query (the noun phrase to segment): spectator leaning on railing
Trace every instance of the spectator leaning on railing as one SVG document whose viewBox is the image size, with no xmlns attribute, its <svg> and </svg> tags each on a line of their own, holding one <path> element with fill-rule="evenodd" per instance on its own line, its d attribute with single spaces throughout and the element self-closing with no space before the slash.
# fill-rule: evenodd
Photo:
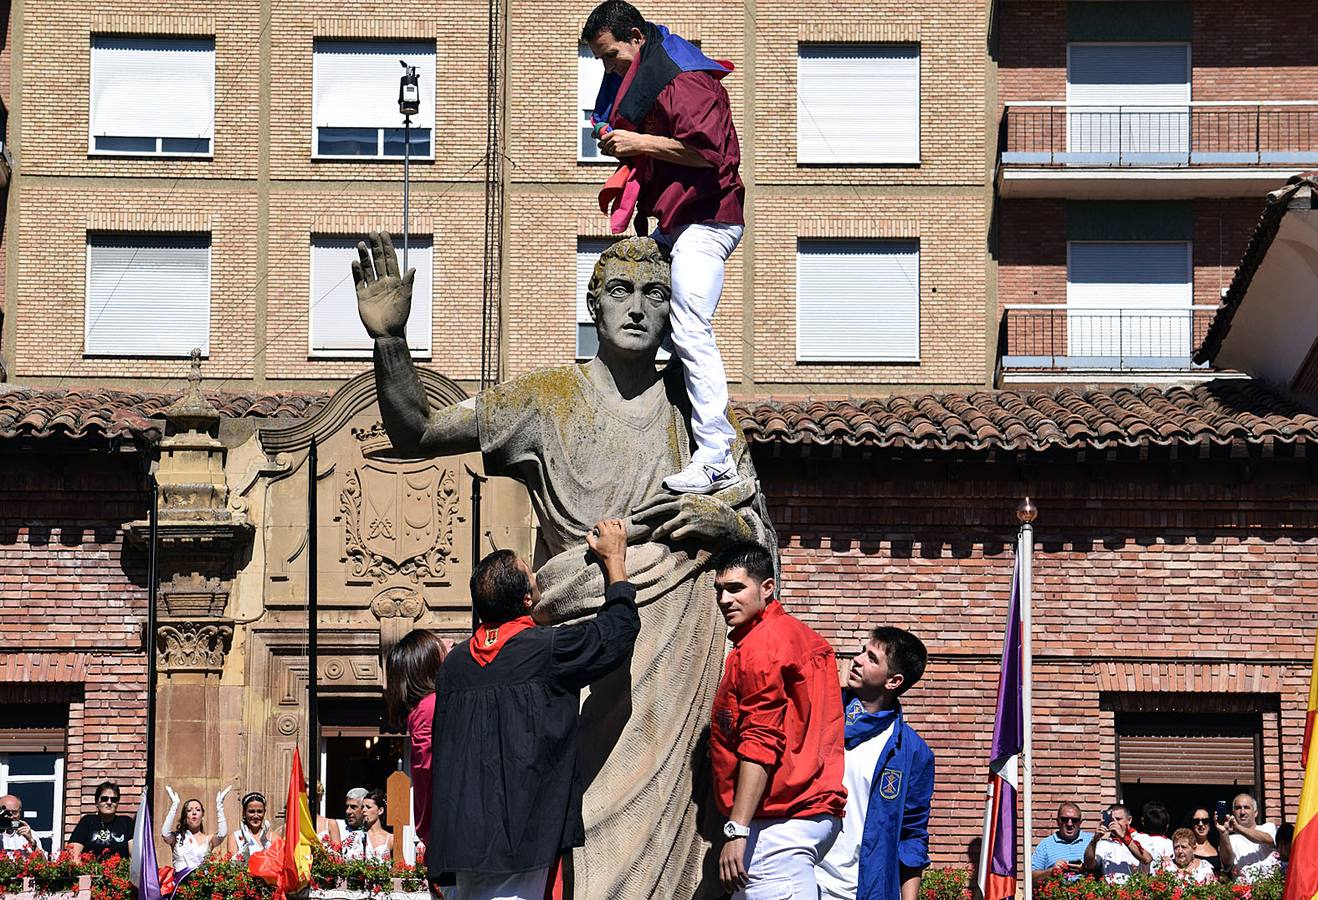
<svg viewBox="0 0 1318 900">
<path fill-rule="evenodd" d="M 1198 884 L 1205 884 L 1217 880 L 1213 868 L 1206 860 L 1195 856 L 1194 852 L 1196 841 L 1194 832 L 1186 828 L 1180 828 L 1172 836 L 1171 841 L 1173 849 L 1170 857 L 1161 857 L 1154 862 L 1153 873 L 1170 873 L 1187 882 Z"/>
</svg>

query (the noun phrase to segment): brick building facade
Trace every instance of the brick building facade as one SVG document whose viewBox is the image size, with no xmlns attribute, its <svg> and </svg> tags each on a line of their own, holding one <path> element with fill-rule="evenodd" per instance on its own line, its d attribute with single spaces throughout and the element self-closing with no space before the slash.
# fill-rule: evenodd
<svg viewBox="0 0 1318 900">
<path fill-rule="evenodd" d="M 1186 307 L 1215 305 L 1258 218 L 1259 197 L 1302 164 L 1290 143 L 1312 115 L 1313 60 L 1271 36 L 1312 13 L 1271 2 L 653 3 L 646 11 L 738 68 L 727 82 L 743 148 L 748 238 L 732 259 L 715 329 L 781 538 L 785 602 L 846 654 L 878 620 L 908 626 L 926 638 L 934 657 L 925 682 L 908 705 L 940 759 L 933 854 L 939 863 L 960 864 L 978 833 L 1000 639 L 1010 581 L 1014 508 L 1024 493 L 1041 506 L 1036 556 L 1037 837 L 1060 797 L 1079 797 L 1092 825 L 1099 803 L 1161 791 L 1174 806 L 1207 769 L 1260 792 L 1268 820 L 1287 819 L 1299 795 L 1297 760 L 1315 558 L 1311 450 L 1318 424 L 1305 402 L 1260 384 L 1228 378 L 1189 388 L 1089 388 L 1117 382 L 1201 382 L 1216 374 L 1166 360 L 1202 335 L 1203 320 L 1154 332 L 1177 346 L 1127 349 L 1073 343 L 1070 243 L 1184 245 Z M 314 9 L 265 2 L 177 3 L 166 16 L 86 0 L 29 0 L 13 9 L 0 72 L 16 159 L 0 250 L 4 289 L 0 354 L 14 387 L 0 389 L 0 739 L 22 747 L 56 735 L 62 746 L 60 808 L 65 835 L 101 777 L 119 777 L 130 809 L 140 788 L 145 590 L 141 552 L 128 544 L 145 511 L 144 469 L 160 461 L 164 409 L 181 394 L 190 344 L 160 355 L 90 352 L 89 255 L 96 238 L 152 234 L 165 243 L 204 236 L 209 283 L 204 371 L 239 515 L 255 518 L 249 492 L 292 510 L 308 425 L 329 407 L 342 411 L 335 433 L 349 449 L 348 411 L 368 433 L 371 413 L 354 379 L 357 407 L 327 399 L 369 365 L 359 353 L 316 352 L 311 323 L 325 294 L 314 263 L 316 240 L 402 227 L 398 158 L 348 160 L 317 154 L 317 49 L 340 43 L 433 45 L 434 157 L 412 161 L 411 232 L 433 245 L 433 301 L 425 365 L 459 392 L 480 382 L 483 281 L 485 6 L 442 1 L 400 18 L 380 4 L 319 3 Z M 594 193 L 610 167 L 579 159 L 577 36 L 584 7 L 549 0 L 515 4 L 508 22 L 501 370 L 504 377 L 576 357 L 576 256 L 583 241 L 605 237 Z M 163 777 L 191 779 L 200 797 L 237 778 L 276 792 L 287 754 L 302 739 L 298 699 L 306 685 L 293 535 L 306 519 L 278 519 L 236 555 L 238 572 L 177 571 L 178 584 L 219 599 L 208 618 L 233 633 L 199 669 L 167 673 L 161 691 Z M 212 153 L 198 158 L 90 153 L 92 53 L 100 37 L 209 42 L 214 59 Z M 1185 89 L 1192 100 L 1235 105 L 1219 108 L 1254 119 L 1225 129 L 1252 146 L 1191 144 L 1213 135 L 1216 105 L 1172 113 L 1173 145 L 1136 148 L 1187 160 L 1101 159 L 1110 148 L 1068 144 L 1068 43 L 1189 45 Z M 816 247 L 915 247 L 911 359 L 805 358 L 802 254 Z M 802 61 L 821 46 L 914 65 L 917 161 L 839 165 L 804 160 Z M 339 704 L 332 739 L 343 745 L 380 738 L 378 657 L 396 607 L 342 597 L 321 676 Z M 459 636 L 465 614 L 447 583 L 417 621 Z M 1133 748 L 1186 748 L 1186 772 L 1150 769 Z M 1139 112 L 1101 121 L 1119 144 L 1144 132 Z M 1112 289 L 1115 306 L 1146 281 L 1138 273 Z M 1198 759 L 1204 741 L 1221 740 L 1231 753 Z M 1177 731 L 1149 733 L 1148 716 L 1175 721 Z M 1235 162 L 1199 163 L 1193 152 L 1234 154 Z M 1016 314 L 1018 306 L 1057 306 L 1042 319 Z M 1063 380 L 1084 388 L 1000 390 Z M 272 446 L 252 434 L 292 428 Z M 510 535 L 531 527 L 505 509 Z M 1132 367 L 1127 357 L 1154 357 L 1158 366 Z"/>
</svg>

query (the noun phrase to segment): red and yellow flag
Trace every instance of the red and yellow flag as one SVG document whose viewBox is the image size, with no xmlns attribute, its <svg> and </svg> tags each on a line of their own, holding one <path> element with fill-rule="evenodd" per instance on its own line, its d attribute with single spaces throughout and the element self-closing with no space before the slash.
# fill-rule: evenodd
<svg viewBox="0 0 1318 900">
<path fill-rule="evenodd" d="M 1295 827 L 1284 900 L 1315 900 L 1318 896 L 1318 728 L 1314 728 L 1318 715 L 1318 634 L 1316 636 L 1302 758 L 1305 771 L 1303 787 Z"/>
<path fill-rule="evenodd" d="M 286 805 L 285 836 L 273 840 L 267 850 L 253 854 L 249 861 L 249 872 L 270 882 L 275 888 L 274 896 L 276 900 L 300 890 L 310 884 L 312 848 L 319 840 L 310 810 L 300 758 L 300 751 L 294 748 Z"/>
</svg>

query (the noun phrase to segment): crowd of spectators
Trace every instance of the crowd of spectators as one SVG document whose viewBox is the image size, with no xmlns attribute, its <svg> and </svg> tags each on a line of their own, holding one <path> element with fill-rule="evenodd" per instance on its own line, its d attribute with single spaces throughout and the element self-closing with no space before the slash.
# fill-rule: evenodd
<svg viewBox="0 0 1318 900">
<path fill-rule="evenodd" d="M 1154 800 L 1141 807 L 1138 829 L 1127 806 L 1117 803 L 1107 806 L 1093 831 L 1085 830 L 1082 811 L 1077 803 L 1067 800 L 1058 807 L 1055 831 L 1039 842 L 1032 855 L 1031 866 L 1035 880 L 1058 877 L 1073 880 L 1089 875 L 1116 883 L 1124 882 L 1132 875 L 1170 873 L 1189 883 L 1201 884 L 1221 880 L 1250 884 L 1287 867 L 1293 828 L 1259 821 L 1258 801 L 1248 792 L 1236 795 L 1229 805 L 1225 801 L 1194 807 L 1181 827 L 1171 830 L 1171 818 L 1165 805 Z"/>
</svg>

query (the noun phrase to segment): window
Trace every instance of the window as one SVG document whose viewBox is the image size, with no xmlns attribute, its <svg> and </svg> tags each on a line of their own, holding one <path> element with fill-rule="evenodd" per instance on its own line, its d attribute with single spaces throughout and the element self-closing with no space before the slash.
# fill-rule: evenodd
<svg viewBox="0 0 1318 900">
<path fill-rule="evenodd" d="M 801 362 L 919 362 L 919 243 L 913 240 L 800 240 L 797 257 L 797 360 Z"/>
<path fill-rule="evenodd" d="M 1189 149 L 1190 56 L 1188 43 L 1073 43 L 1068 45 L 1067 96 L 1067 150 L 1071 153 L 1108 154 L 1123 157 L 1132 154 L 1187 154 Z"/>
<path fill-rule="evenodd" d="M 578 238 L 576 261 L 576 359 L 589 359 L 597 354 L 599 342 L 595 325 L 590 315 L 587 303 L 587 291 L 589 282 L 600 254 L 616 241 L 606 238 Z"/>
<path fill-rule="evenodd" d="M 588 44 L 579 44 L 577 83 L 578 107 L 577 111 L 578 139 L 578 162 L 616 162 L 616 160 L 601 153 L 597 142 L 592 135 L 593 125 L 591 118 L 604 73 L 602 62 L 594 58 Z"/>
<path fill-rule="evenodd" d="M 63 843 L 64 755 L 68 714 L 67 705 L 52 703 L 9 703 L 0 705 L 0 795 L 13 794 L 21 800 L 25 819 L 45 852 L 57 851 Z"/>
<path fill-rule="evenodd" d="M 87 264 L 85 352 L 89 355 L 164 357 L 187 357 L 194 347 L 209 354 L 210 235 L 134 234 L 89 235 L 87 241 Z"/>
<path fill-rule="evenodd" d="M 1150 242 L 1122 241 L 1071 241 L 1068 245 L 1068 282 L 1067 287 L 1068 353 L 1071 357 L 1114 358 L 1137 364 L 1139 360 L 1163 360 L 1184 366 L 1191 352 L 1192 304 L 1191 243 L 1182 241 Z"/>
<path fill-rule="evenodd" d="M 355 286 L 351 272 L 351 263 L 359 257 L 356 248 L 359 237 L 313 235 L 311 239 L 311 278 L 309 351 L 312 356 L 370 357 L 373 344 L 358 315 Z M 428 357 L 431 353 L 433 260 L 432 237 L 409 235 L 408 266 L 415 269 L 412 305 L 407 327 L 408 346 L 414 356 Z M 402 239 L 395 238 L 400 268 L 403 264 Z"/>
<path fill-rule="evenodd" d="M 89 131 L 89 152 L 96 154 L 144 154 L 208 156 L 212 153 L 214 113 L 214 39 L 97 36 L 92 38 Z"/>
<path fill-rule="evenodd" d="M 313 156 L 325 158 L 401 158 L 404 154 L 405 133 L 397 102 L 401 74 L 400 59 L 416 67 L 420 76 L 421 110 L 411 121 L 411 157 L 425 159 L 434 159 L 433 134 L 436 84 L 435 44 L 427 41 L 376 41 L 318 40 L 314 42 L 313 63 Z"/>
<path fill-rule="evenodd" d="M 917 44 L 878 44 L 874 45 L 801 45 L 798 50 L 797 115 L 797 163 L 819 164 L 911 164 L 920 162 L 920 52 Z"/>
</svg>

